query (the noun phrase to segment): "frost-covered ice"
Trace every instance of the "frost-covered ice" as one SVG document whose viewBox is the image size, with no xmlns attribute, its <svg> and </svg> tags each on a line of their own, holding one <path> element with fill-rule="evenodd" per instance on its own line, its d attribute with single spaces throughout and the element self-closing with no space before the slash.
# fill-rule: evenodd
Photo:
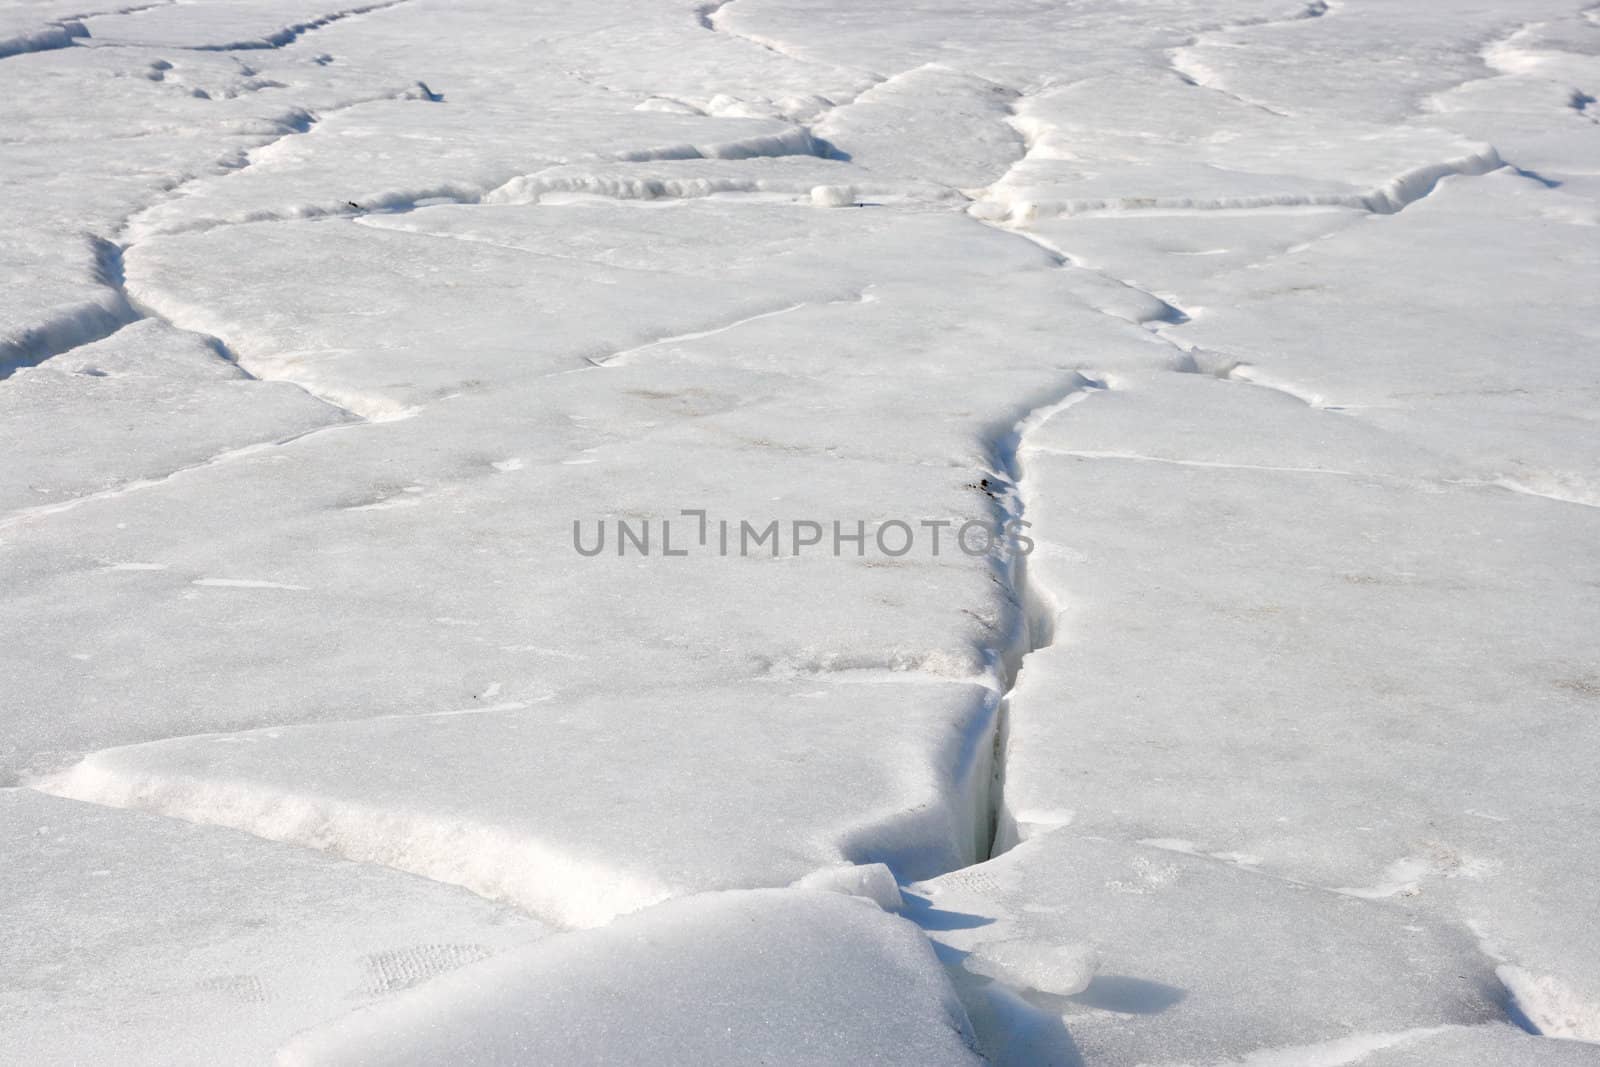
<svg viewBox="0 0 1600 1067">
<path fill-rule="evenodd" d="M 1579 0 L 997 0 L 979 7 L 799 0 L 531 5 L 499 0 L 204 0 L 93 5 L 0 1 L 0 228 L 0 577 L 1 913 L 19 930 L 0 990 L 0 1059 L 200 1063 L 701 1062 L 1309 1065 L 1600 1062 L 1600 914 L 1595 905 L 1600 675 L 1600 378 L 1594 290 L 1600 271 L 1600 14 Z M 951 531 L 1023 519 L 1035 551 L 962 552 Z M 720 522 L 779 530 L 779 550 L 718 552 Z M 923 532 L 904 555 L 873 544 L 897 520 Z M 621 551 L 620 523 L 652 530 L 651 552 Z M 948 522 L 936 555 L 921 520 Z"/>
</svg>

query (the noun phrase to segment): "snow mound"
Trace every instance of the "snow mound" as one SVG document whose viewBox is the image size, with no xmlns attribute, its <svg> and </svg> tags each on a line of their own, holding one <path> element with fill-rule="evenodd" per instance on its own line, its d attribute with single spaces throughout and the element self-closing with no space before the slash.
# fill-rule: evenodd
<svg viewBox="0 0 1600 1067">
<path fill-rule="evenodd" d="M 825 1065 L 852 1063 L 901 1064 L 910 1067 L 979 1067 L 983 1062 L 972 1050 L 969 1024 L 925 939 L 911 924 L 830 893 L 773 890 L 706 894 L 659 906 L 601 929 L 555 937 L 534 948 L 463 969 L 383 1006 L 359 1012 L 293 1040 L 278 1055 L 279 1067 L 394 1067 L 460 1063 L 489 1067 L 550 1063 L 572 1064 Z"/>
</svg>

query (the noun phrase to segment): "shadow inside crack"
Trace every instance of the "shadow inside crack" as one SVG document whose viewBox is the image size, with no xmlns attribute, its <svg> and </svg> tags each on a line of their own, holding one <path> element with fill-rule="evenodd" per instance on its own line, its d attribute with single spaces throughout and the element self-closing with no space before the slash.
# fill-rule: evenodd
<svg viewBox="0 0 1600 1067">
<path fill-rule="evenodd" d="M 1159 982 L 1129 976 L 1102 974 L 1096 976 L 1083 991 L 1068 997 L 1053 997 L 1049 998 L 1063 1003 L 1124 1014 L 1143 1015 L 1160 1014 L 1185 999 L 1186 992 L 1182 989 Z"/>
<path fill-rule="evenodd" d="M 930 900 L 902 888 L 902 898 L 904 902 L 903 915 L 924 930 L 931 931 L 970 929 L 992 924 L 995 919 L 968 913 L 944 910 L 934 907 Z"/>
</svg>

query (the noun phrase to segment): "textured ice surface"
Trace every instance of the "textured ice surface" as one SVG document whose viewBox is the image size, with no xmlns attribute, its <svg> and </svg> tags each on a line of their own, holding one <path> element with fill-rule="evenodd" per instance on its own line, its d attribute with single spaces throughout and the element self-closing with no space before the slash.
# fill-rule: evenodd
<svg viewBox="0 0 1600 1067">
<path fill-rule="evenodd" d="M 0 785 L 7 805 L 52 813 L 0 898 L 37 963 L 6 987 L 26 1024 L 5 1035 L 44 1060 L 260 1060 L 294 1033 L 414 982 L 411 994 L 290 1045 L 339 1062 L 487 1058 L 529 1049 L 654 1062 L 969 1059 L 960 1012 L 896 904 L 932 937 L 983 1048 L 997 1063 L 1566 1063 L 1594 1057 L 1600 999 L 1594 851 L 1600 466 L 1594 301 L 1600 160 L 1600 18 L 1580 0 L 996 0 L 978 9 L 910 0 L 651 2 L 153 0 L 92 6 L 0 0 L 0 97 L 6 100 L 0 260 Z M 831 526 L 1030 521 L 1033 555 L 832 550 Z M 584 933 L 469 969 L 495 980 L 427 979 L 541 932 L 467 890 Z M 784 550 L 718 553 L 718 522 L 780 523 Z M 115 968 L 61 945 L 126 930 Z M 618 554 L 620 523 L 652 525 L 652 552 Z M 592 559 L 575 549 L 573 525 L 611 537 Z"/>
<path fill-rule="evenodd" d="M 346 862 L 234 833 L 8 789 L 0 791 L 0 836 L 6 861 L 0 871 L 0 895 L 6 914 L 6 966 L 0 977 L 0 1059 L 13 1063 L 209 1064 L 266 1062 L 277 1045 L 299 1031 L 461 966 L 531 942 L 545 932 L 537 922 L 459 890 L 381 868 Z"/>
</svg>

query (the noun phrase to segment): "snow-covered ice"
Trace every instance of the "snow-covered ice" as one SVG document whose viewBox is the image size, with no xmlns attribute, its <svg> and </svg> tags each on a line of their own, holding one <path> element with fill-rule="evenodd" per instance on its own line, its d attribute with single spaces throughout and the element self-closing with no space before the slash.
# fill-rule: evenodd
<svg viewBox="0 0 1600 1067">
<path fill-rule="evenodd" d="M 905 0 L 628 0 L 602 5 L 356 0 L 0 0 L 0 279 L 0 620 L 1 1059 L 46 1063 L 888 1063 L 1314 1065 L 1600 1063 L 1600 778 L 1600 363 L 1600 10 L 1573 0 L 994 0 L 978 7 Z"/>
</svg>

